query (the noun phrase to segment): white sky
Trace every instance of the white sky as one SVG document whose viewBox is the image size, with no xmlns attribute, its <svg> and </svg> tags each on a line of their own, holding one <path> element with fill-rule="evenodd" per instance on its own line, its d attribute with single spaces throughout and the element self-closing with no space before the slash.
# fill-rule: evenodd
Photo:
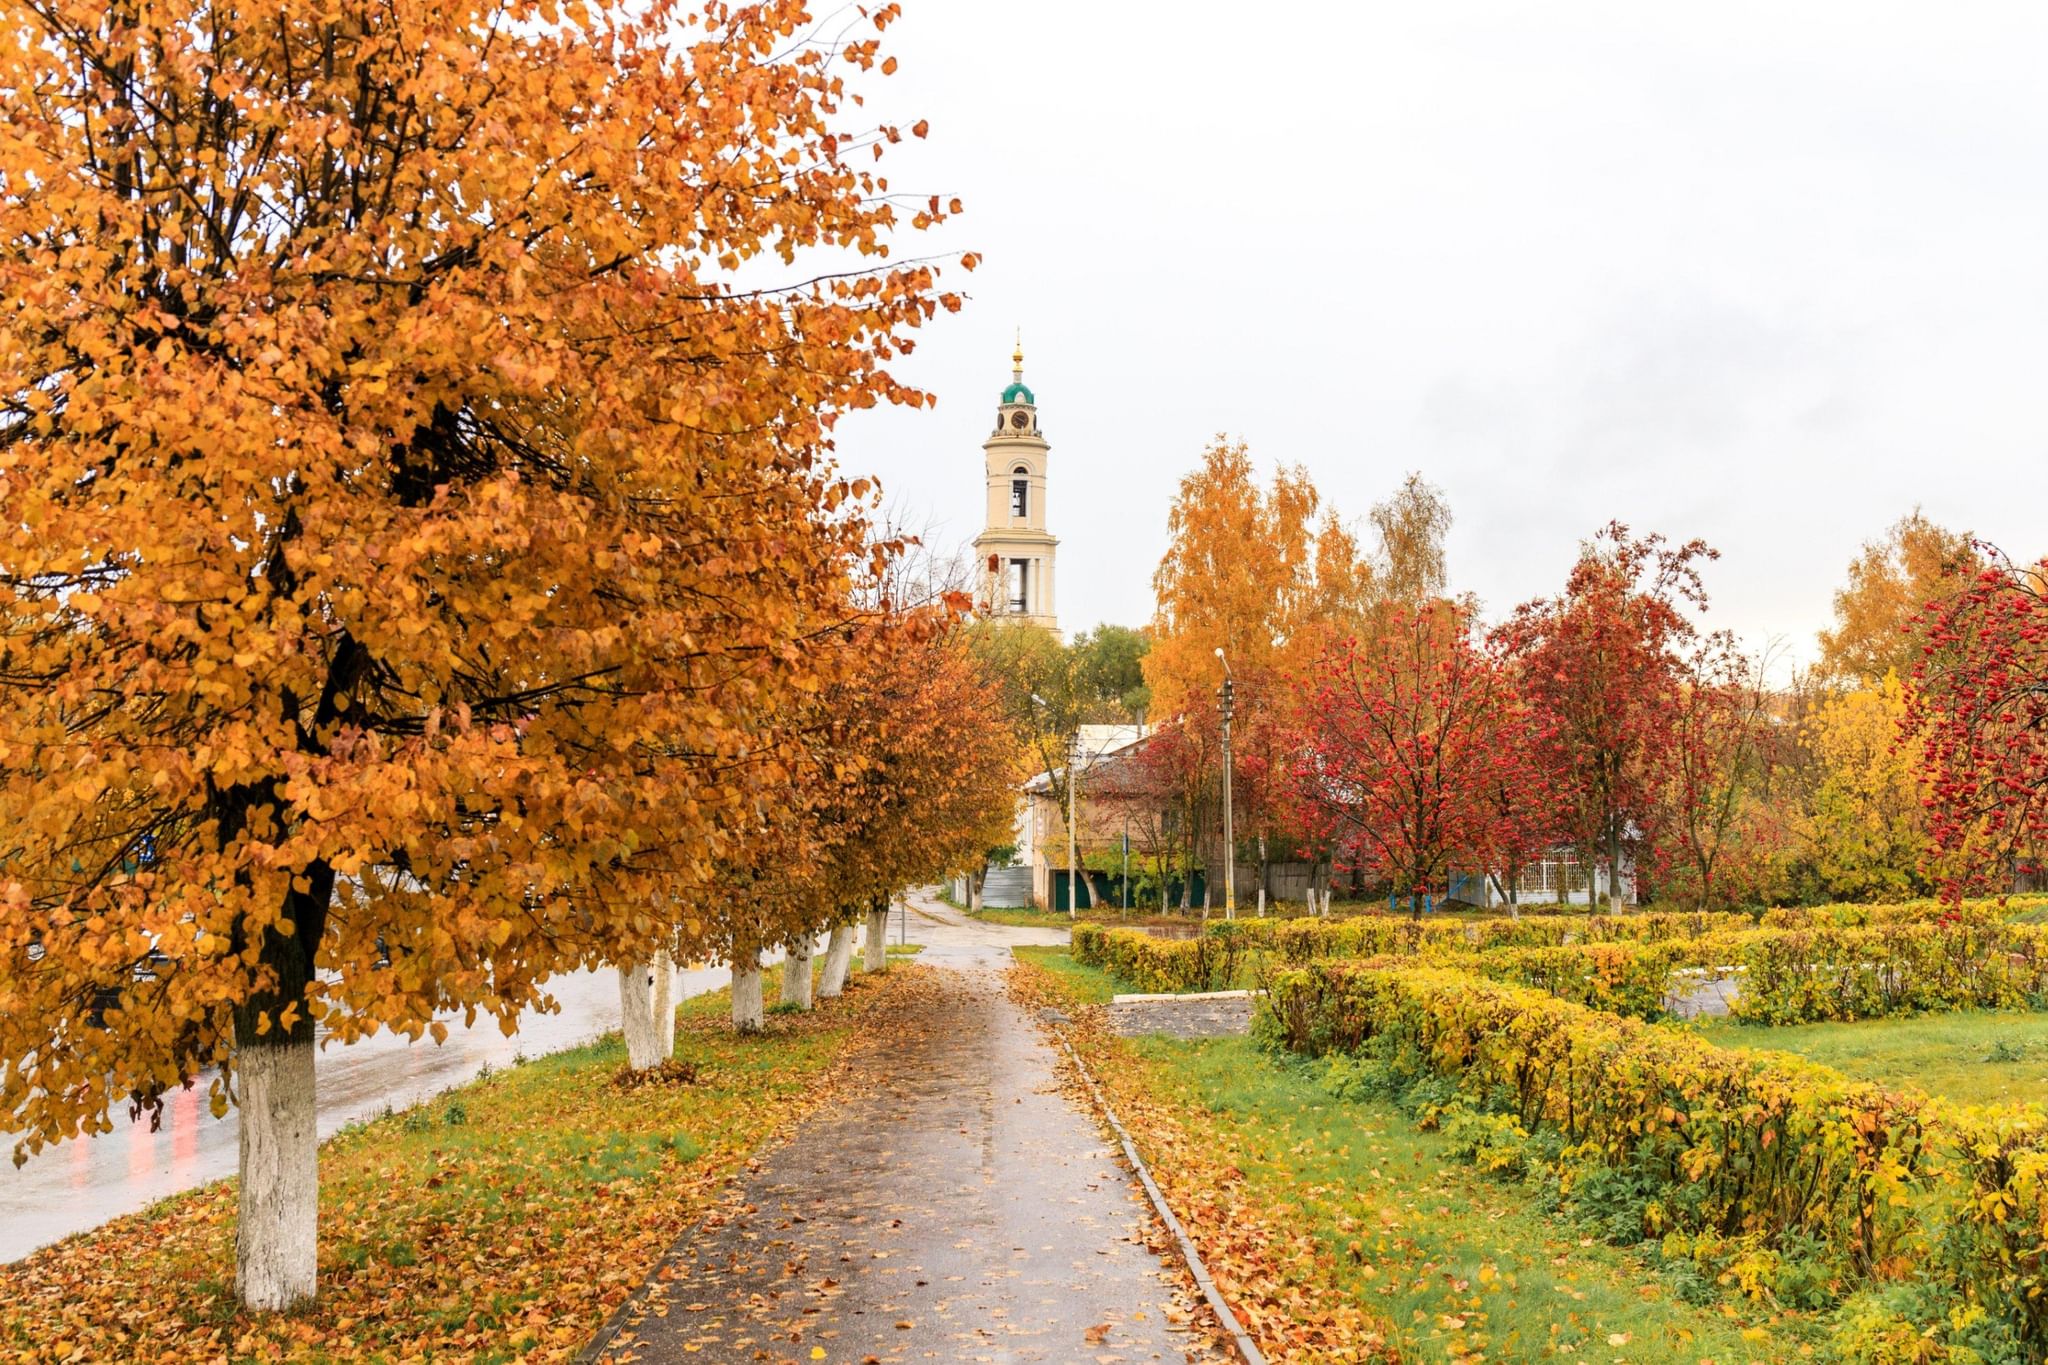
<svg viewBox="0 0 2048 1365">
<path fill-rule="evenodd" d="M 932 120 L 929 141 L 887 163 L 895 188 L 962 196 L 968 212 L 922 244 L 984 253 L 963 314 L 934 325 L 902 373 L 940 396 L 933 411 L 856 416 L 840 429 L 843 464 L 882 476 L 892 509 L 958 543 L 980 529 L 983 440 L 1020 323 L 1051 454 L 1049 498 L 1062 627 L 1146 622 L 1173 489 L 1215 433 L 1245 437 L 1263 466 L 1300 462 L 1345 516 L 1357 519 L 1413 468 L 1446 491 L 1454 513 L 1451 574 L 1496 613 L 1559 587 L 1580 539 L 1610 518 L 1717 546 L 1711 620 L 1757 642 L 1780 635 L 1804 658 L 1855 549 L 1913 506 L 2029 557 L 2048 551 L 2048 80 L 2048 10 L 2037 5 L 1662 3 L 1141 4 L 1130 0 L 909 0 L 889 43 L 903 70 L 864 87 L 884 117 Z"/>
</svg>

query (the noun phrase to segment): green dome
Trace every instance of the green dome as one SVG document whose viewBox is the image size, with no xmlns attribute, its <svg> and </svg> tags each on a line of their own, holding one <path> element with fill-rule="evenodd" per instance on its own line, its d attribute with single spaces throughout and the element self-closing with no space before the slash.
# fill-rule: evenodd
<svg viewBox="0 0 2048 1365">
<path fill-rule="evenodd" d="M 1035 398 L 1031 389 L 1020 380 L 1012 383 L 1003 390 L 1001 401 L 1006 404 L 1020 401 L 1027 404 L 1035 404 Z"/>
</svg>

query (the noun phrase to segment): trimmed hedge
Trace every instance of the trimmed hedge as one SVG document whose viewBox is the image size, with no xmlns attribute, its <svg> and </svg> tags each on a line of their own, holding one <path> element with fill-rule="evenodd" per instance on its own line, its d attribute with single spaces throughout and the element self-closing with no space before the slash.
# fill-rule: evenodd
<svg viewBox="0 0 2048 1365">
<path fill-rule="evenodd" d="M 1827 1258 L 1853 1300 L 1841 1309 L 1840 1357 L 1861 1360 L 1981 1359 L 1965 1353 L 1988 1342 L 1996 1357 L 2048 1358 L 2048 1118 L 2039 1111 L 1972 1112 L 1860 1082 L 1800 1059 L 1715 1047 L 1684 1031 L 1660 1028 L 1449 969 L 1328 962 L 1275 973 L 1255 1027 L 1267 1039 L 1303 1054 L 1371 1052 L 1396 1074 L 1445 1078 L 1475 1106 L 1512 1118 L 1507 1135 L 1554 1134 L 1542 1150 L 1567 1191 L 1602 1170 L 1622 1174 L 1651 1192 L 1641 1208 L 1642 1232 L 1676 1246 L 1715 1244 L 1760 1248 L 1766 1261 L 1787 1245 Z M 1918 1286 L 1910 1299 L 1887 1295 L 1886 1286 Z"/>
<path fill-rule="evenodd" d="M 1380 970 L 1335 961 L 1275 974 L 1263 1012 L 1286 1048 L 1303 1053 L 1352 1052 L 1377 1039 L 1389 1045 L 1398 1065 L 1454 1078 L 1475 1097 L 1502 1097 L 1523 1127 L 1547 1126 L 1608 1164 L 1653 1174 L 1662 1185 L 1696 1187 L 1696 1222 L 1723 1231 L 1799 1232 L 1852 1248 L 1861 1266 L 1873 1266 L 1910 1240 L 1914 1221 L 1877 1196 L 1877 1183 L 1901 1189 L 1917 1177 L 1923 1105 L 1813 1064 L 1721 1049 L 1685 1032 L 1658 1028 L 1523 988 L 1481 980 L 1462 972 L 1423 968 Z"/>
<path fill-rule="evenodd" d="M 1744 970 L 1741 990 L 1731 1012 L 1748 1023 L 1776 1024 L 1864 1019 L 1900 1013 L 2026 1007 L 2048 997 L 2048 931 L 2038 926 L 1965 920 L 1951 923 L 1896 922 L 1861 928 L 1762 930 L 1726 941 Z"/>
<path fill-rule="evenodd" d="M 1074 956 L 1145 992 L 1215 991 L 1245 984 L 1266 968 L 1334 959 L 1408 959 L 1455 964 L 1489 978 L 1536 986 L 1564 998 L 1640 1018 L 1659 1016 L 1675 969 L 1739 970 L 1742 982 L 1730 1012 L 1745 1023 L 1776 1024 L 1856 1020 L 1902 1013 L 2028 1007 L 2048 1001 L 2048 927 L 1977 919 L 1885 923 L 1864 927 L 1726 930 L 1726 917 L 1710 915 L 1632 915 L 1605 922 L 1615 936 L 1575 939 L 1555 932 L 1562 921 L 1582 930 L 1600 921 L 1525 918 L 1520 922 L 1431 920 L 1379 915 L 1336 919 L 1247 919 L 1213 924 L 1207 933 L 1184 940 L 1157 938 L 1138 930 L 1083 924 L 1074 930 Z"/>
<path fill-rule="evenodd" d="M 1999 924 L 2029 910 L 2048 905 L 2048 900 L 2037 896 L 2010 897 L 2004 902 L 1988 898 L 1970 899 L 1955 905 L 1933 899 L 1877 904 L 1837 903 L 1811 907 L 1794 907 L 1766 910 L 1760 918 L 1761 927 L 1779 929 L 1849 928 L 1881 925 L 1959 921 Z"/>
<path fill-rule="evenodd" d="M 1203 935 L 1185 939 L 1161 938 L 1138 930 L 1079 923 L 1071 932 L 1071 953 L 1078 962 L 1103 970 L 1140 992 L 1181 993 L 1229 989 L 1234 983 L 1245 954 L 1245 946 L 1230 938 Z"/>
</svg>

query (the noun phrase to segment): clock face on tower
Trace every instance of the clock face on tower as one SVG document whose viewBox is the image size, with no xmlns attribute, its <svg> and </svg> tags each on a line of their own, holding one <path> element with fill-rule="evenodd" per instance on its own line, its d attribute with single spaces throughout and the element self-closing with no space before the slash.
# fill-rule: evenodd
<svg viewBox="0 0 2048 1365">
<path fill-rule="evenodd" d="M 1029 418 L 1025 412 L 1017 411 L 1011 414 L 1010 420 L 1011 426 L 1022 431 L 1028 424 Z"/>
</svg>

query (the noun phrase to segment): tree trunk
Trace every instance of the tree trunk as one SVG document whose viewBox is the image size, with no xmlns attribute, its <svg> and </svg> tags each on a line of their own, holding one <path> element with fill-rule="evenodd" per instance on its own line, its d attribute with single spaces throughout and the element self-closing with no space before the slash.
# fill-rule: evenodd
<svg viewBox="0 0 2048 1365">
<path fill-rule="evenodd" d="M 657 1066 L 661 1060 L 655 980 L 657 975 L 653 962 L 642 960 L 618 968 L 623 1033 L 628 1052 L 629 1065 L 632 1070 L 643 1071 Z"/>
<path fill-rule="evenodd" d="M 735 1031 L 742 1033 L 760 1032 L 764 1027 L 763 984 L 758 949 L 735 954 L 732 970 L 731 1001 L 731 1016 Z"/>
<path fill-rule="evenodd" d="M 867 915 L 864 951 L 864 970 L 871 973 L 880 972 L 886 970 L 886 938 L 888 914 L 888 901 L 881 901 L 878 908 L 871 907 Z"/>
<path fill-rule="evenodd" d="M 237 1237 L 237 1291 L 243 1305 L 258 1312 L 281 1311 L 311 1300 L 316 1292 L 317 1236 L 317 1150 L 314 1034 L 308 1019 L 304 1028 L 282 1036 L 274 1027 L 267 1036 L 239 1041 L 234 1062 L 239 1104 L 239 1173 Z"/>
<path fill-rule="evenodd" d="M 968 909 L 971 914 L 978 914 L 983 908 L 983 893 L 987 869 L 979 870 L 968 875 Z"/>
<path fill-rule="evenodd" d="M 271 927 L 261 931 L 260 960 L 274 972 L 275 987 L 246 999 L 234 1009 L 234 1076 L 240 1113 L 236 1261 L 237 1294 L 243 1306 L 259 1312 L 280 1311 L 313 1300 L 317 1290 L 318 1160 L 314 1022 L 306 1008 L 306 991 L 314 979 L 314 956 L 333 894 L 334 869 L 322 859 L 307 867 L 303 890 L 291 890 L 284 898 L 284 918 L 294 926 L 290 937 Z M 288 1027 L 281 1022 L 289 1010 L 293 1018 Z"/>
<path fill-rule="evenodd" d="M 1610 821 L 1608 833 L 1608 860 L 1609 882 L 1607 897 L 1607 909 L 1610 914 L 1619 912 L 1619 868 L 1621 852 L 1621 833 L 1619 820 Z"/>
<path fill-rule="evenodd" d="M 818 998 L 834 998 L 842 993 L 850 965 L 854 939 L 854 930 L 852 924 L 842 921 L 834 924 L 830 934 L 823 973 L 815 990 Z"/>
<path fill-rule="evenodd" d="M 809 1011 L 813 1005 L 813 984 L 812 965 L 813 941 L 807 936 L 797 944 L 787 949 L 784 962 L 781 999 L 784 1004 L 795 1004 L 799 1010 Z"/>
<path fill-rule="evenodd" d="M 676 986 L 674 961 L 670 953 L 665 949 L 656 954 L 652 962 L 653 976 L 652 1003 L 656 1042 L 661 1060 L 665 1061 L 673 1057 L 675 1048 L 676 1020 Z"/>
</svg>

